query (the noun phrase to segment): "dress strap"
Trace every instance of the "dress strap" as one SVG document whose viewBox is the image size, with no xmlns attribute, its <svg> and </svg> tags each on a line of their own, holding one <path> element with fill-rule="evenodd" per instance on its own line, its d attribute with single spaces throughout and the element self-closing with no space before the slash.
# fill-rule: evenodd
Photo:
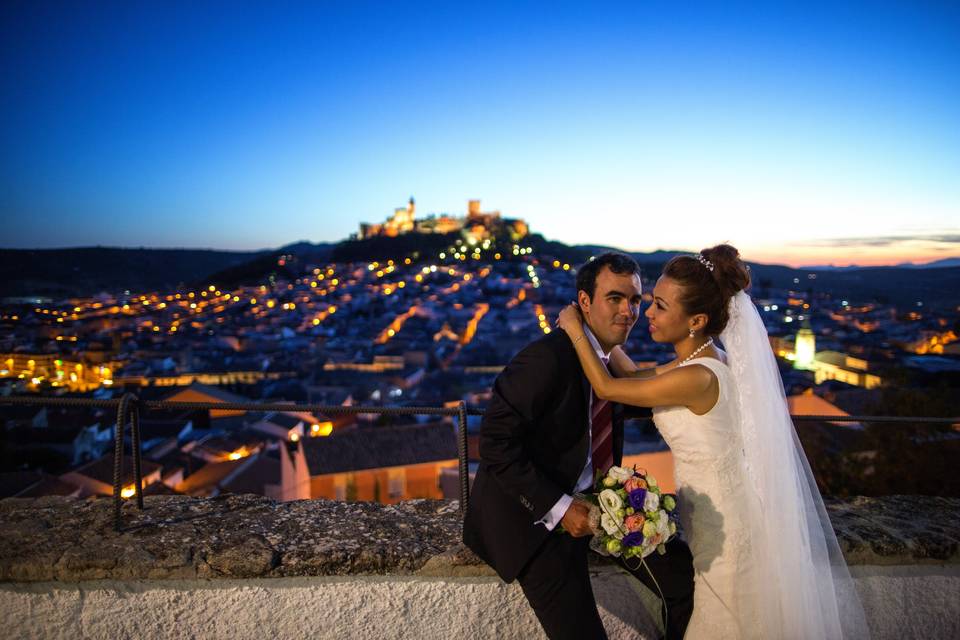
<svg viewBox="0 0 960 640">
<path fill-rule="evenodd" d="M 732 373 L 726 364 L 715 358 L 706 356 L 695 358 L 690 360 L 682 366 L 689 366 L 695 364 L 699 364 L 703 365 L 712 371 L 717 379 L 719 390 L 717 401 L 711 411 L 723 402 L 724 402 L 728 393 L 727 389 L 729 377 Z"/>
</svg>

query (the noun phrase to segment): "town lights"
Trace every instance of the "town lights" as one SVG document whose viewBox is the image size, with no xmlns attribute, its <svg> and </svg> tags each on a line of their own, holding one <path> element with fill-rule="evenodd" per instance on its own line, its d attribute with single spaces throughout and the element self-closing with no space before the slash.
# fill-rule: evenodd
<svg viewBox="0 0 960 640">
<path fill-rule="evenodd" d="M 316 424 L 311 425 L 311 435 L 317 437 L 324 437 L 328 436 L 332 433 L 333 429 L 332 422 L 327 422 Z"/>
</svg>

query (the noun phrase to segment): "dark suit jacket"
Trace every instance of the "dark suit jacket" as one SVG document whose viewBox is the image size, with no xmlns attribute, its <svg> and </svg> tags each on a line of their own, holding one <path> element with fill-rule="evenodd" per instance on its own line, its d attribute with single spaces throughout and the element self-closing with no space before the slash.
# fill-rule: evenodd
<svg viewBox="0 0 960 640">
<path fill-rule="evenodd" d="M 512 582 L 549 534 L 545 526 L 536 522 L 544 517 L 564 493 L 571 494 L 584 468 L 589 447 L 588 416 L 590 388 L 570 340 L 562 330 L 557 330 L 530 344 L 517 354 L 495 381 L 492 396 L 482 421 L 480 437 L 480 464 L 474 482 L 465 518 L 463 535 L 465 544 L 497 571 L 503 581 Z M 622 406 L 613 405 L 613 451 L 615 464 L 621 464 L 623 448 Z"/>
</svg>

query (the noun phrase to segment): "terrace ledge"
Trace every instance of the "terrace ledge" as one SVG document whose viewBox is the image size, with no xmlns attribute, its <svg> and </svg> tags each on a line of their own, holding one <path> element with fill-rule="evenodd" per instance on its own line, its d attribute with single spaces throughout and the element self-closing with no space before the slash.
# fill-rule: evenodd
<svg viewBox="0 0 960 640">
<path fill-rule="evenodd" d="M 15 635 L 29 637 L 111 637 L 144 634 L 160 637 L 202 637 L 214 630 L 239 637 L 363 637 L 375 632 L 379 637 L 448 637 L 456 633 L 471 637 L 540 636 L 539 628 L 516 584 L 504 585 L 486 565 L 461 545 L 461 515 L 456 501 L 413 500 L 390 505 L 313 500 L 278 502 L 252 494 L 216 497 L 148 496 L 142 513 L 130 501 L 123 506 L 124 532 L 114 532 L 111 499 L 50 497 L 0 500 L 0 624 Z M 828 500 L 828 511 L 867 612 L 874 637 L 960 637 L 960 499 L 916 496 Z M 655 599 L 610 563 L 595 557 L 590 567 L 600 611 L 611 637 L 656 637 Z"/>
</svg>

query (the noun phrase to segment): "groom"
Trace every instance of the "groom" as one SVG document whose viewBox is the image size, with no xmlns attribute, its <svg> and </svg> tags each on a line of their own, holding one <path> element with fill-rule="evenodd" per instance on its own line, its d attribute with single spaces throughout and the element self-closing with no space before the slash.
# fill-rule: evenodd
<svg viewBox="0 0 960 640">
<path fill-rule="evenodd" d="M 573 493 L 592 490 L 594 474 L 621 462 L 623 447 L 623 407 L 603 402 L 593 395 L 569 338 L 558 330 L 532 343 L 519 352 L 496 379 L 491 400 L 483 418 L 480 437 L 480 462 L 464 523 L 464 543 L 495 569 L 506 583 L 517 579 L 549 638 L 606 639 L 593 594 L 586 563 L 591 532 L 587 504 L 572 498 Z M 626 340 L 639 315 L 641 287 L 638 264 L 630 257 L 617 253 L 606 253 L 580 267 L 577 276 L 578 297 L 585 319 L 587 337 L 605 360 L 612 348 Z M 656 581 L 643 566 L 633 574 L 656 594 L 663 593 L 667 638 L 681 640 L 693 609 L 693 562 L 687 545 L 676 538 L 667 545 L 667 555 L 652 554 L 645 560 Z"/>
</svg>

